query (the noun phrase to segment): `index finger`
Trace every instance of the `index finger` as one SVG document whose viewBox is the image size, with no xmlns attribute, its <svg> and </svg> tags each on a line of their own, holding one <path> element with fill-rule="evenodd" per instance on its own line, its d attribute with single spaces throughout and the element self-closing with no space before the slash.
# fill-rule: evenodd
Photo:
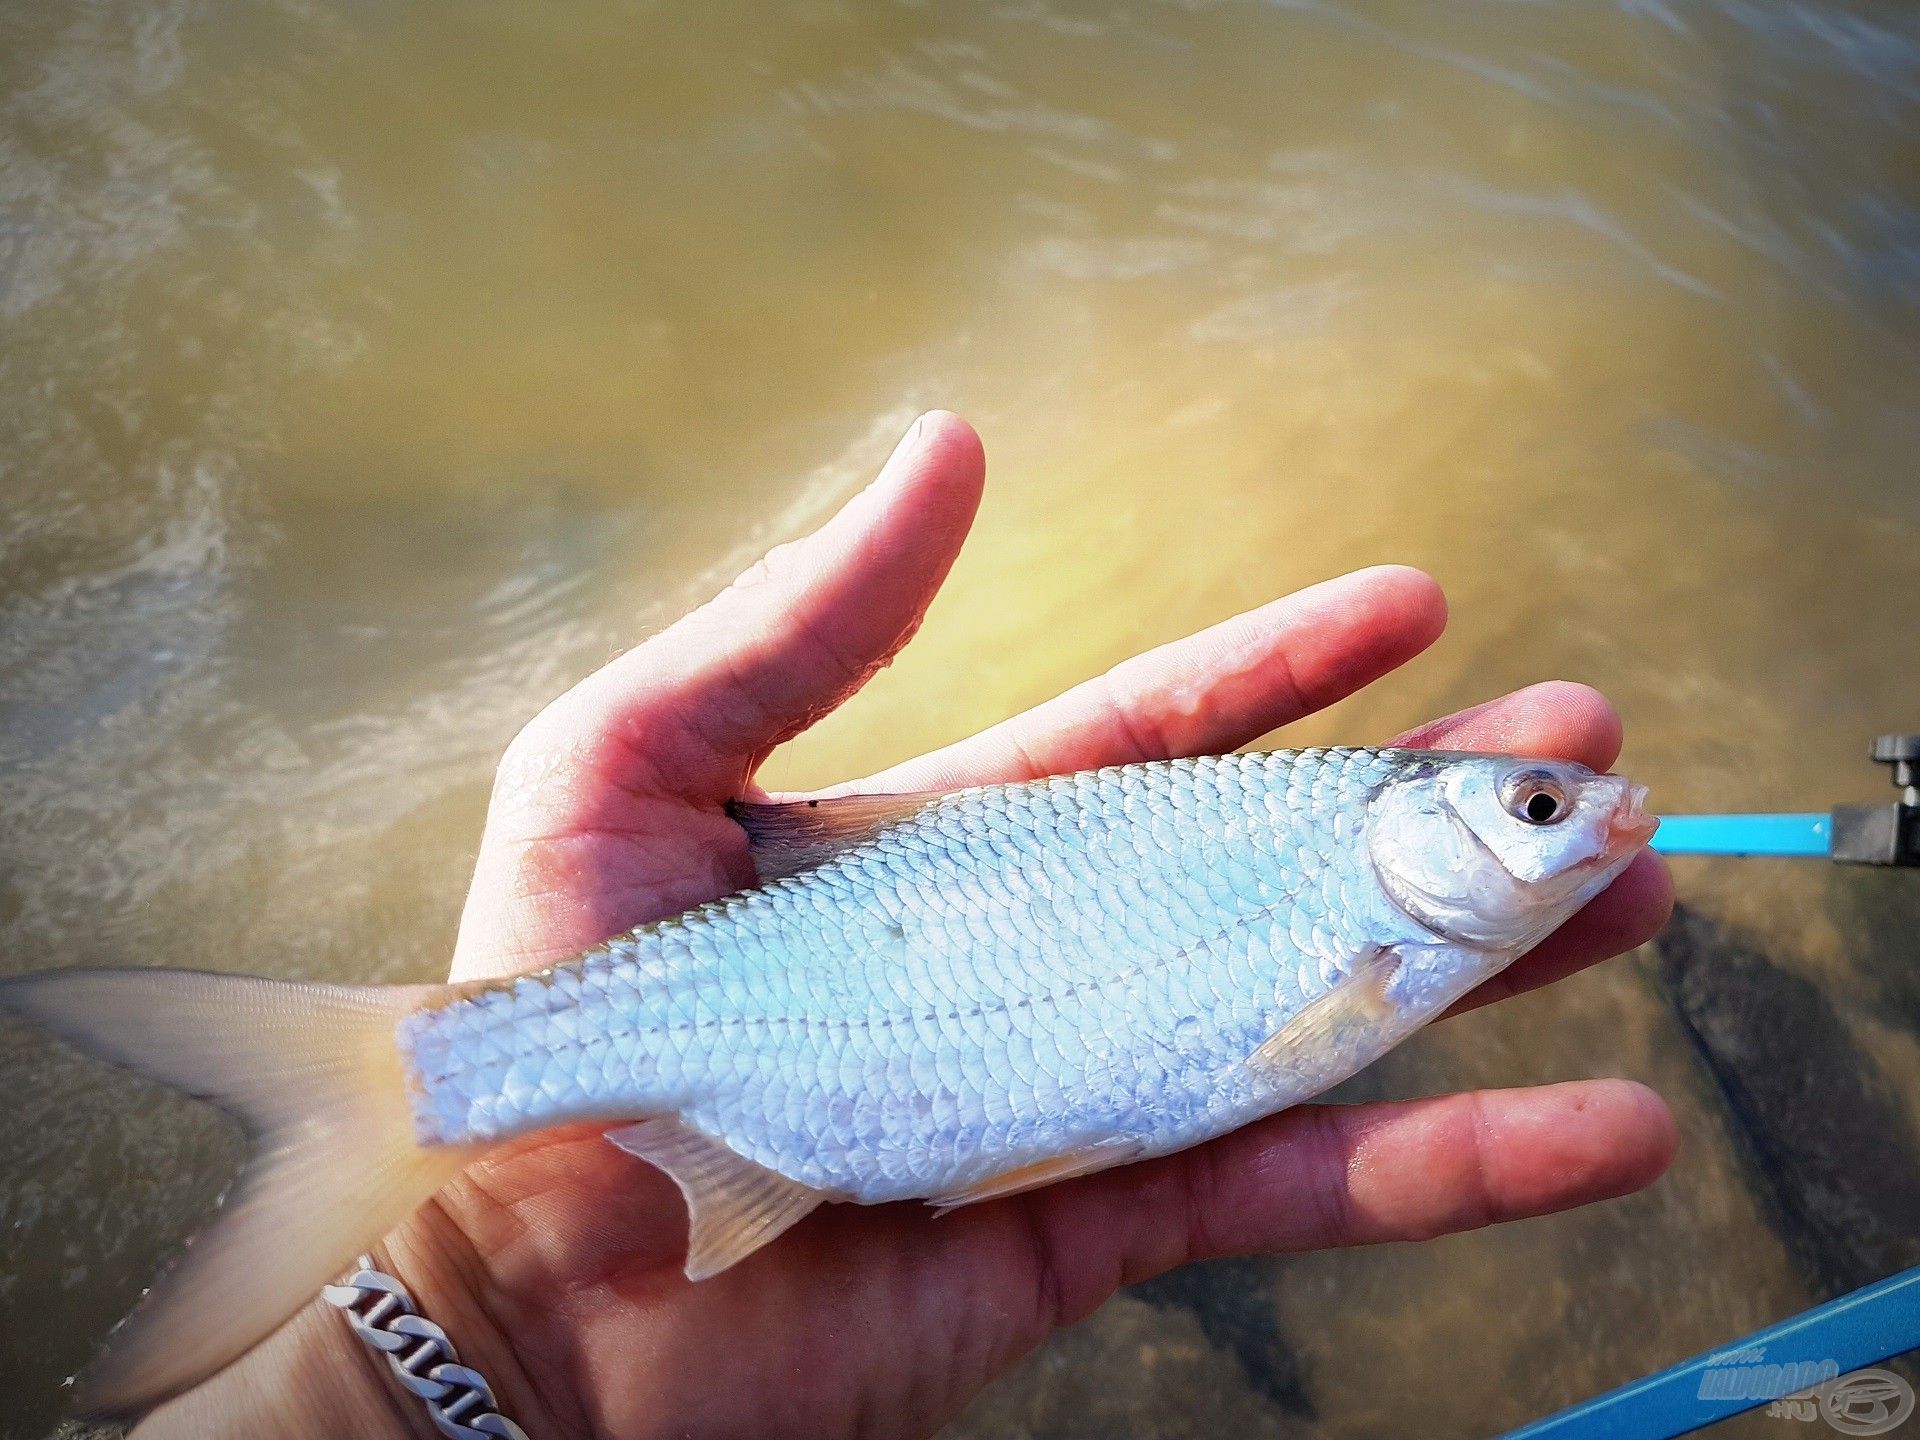
<svg viewBox="0 0 1920 1440">
<path fill-rule="evenodd" d="M 1548 680 L 1412 729 L 1391 743 L 1413 749 L 1450 749 L 1575 761 L 1603 773 L 1617 760 L 1622 742 L 1622 725 L 1618 714 L 1601 693 L 1586 684 Z"/>
<path fill-rule="evenodd" d="M 868 778 L 857 787 L 869 791 L 919 791 L 1013 782 L 1105 766 L 1229 751 L 1352 693 L 1419 654 L 1438 637 L 1446 622 L 1446 604 L 1436 581 L 1409 566 L 1376 566 L 1322 582 L 1130 659 L 1036 707 L 971 737 Z"/>
</svg>

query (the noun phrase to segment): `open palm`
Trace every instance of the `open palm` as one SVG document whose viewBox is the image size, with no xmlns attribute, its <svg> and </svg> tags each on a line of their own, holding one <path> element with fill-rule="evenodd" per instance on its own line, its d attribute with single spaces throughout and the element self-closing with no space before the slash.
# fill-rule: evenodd
<svg viewBox="0 0 1920 1440">
<path fill-rule="evenodd" d="M 1624 1081 L 1591 1081 L 1389 1104 L 1301 1107 L 1194 1150 L 934 1218 L 922 1205 L 826 1206 L 745 1263 L 696 1285 L 681 1276 L 687 1220 L 679 1193 L 667 1177 L 605 1143 L 596 1127 L 549 1133 L 498 1152 L 467 1172 L 389 1241 L 385 1255 L 534 1437 L 917 1435 L 935 1429 L 1016 1358 L 1129 1283 L 1201 1257 L 1421 1238 L 1625 1193 L 1653 1179 L 1672 1155 L 1672 1124 L 1657 1097 Z M 714 601 L 576 686 L 528 725 L 503 760 L 454 961 L 456 980 L 542 967 L 631 928 L 756 882 L 744 832 L 725 814 L 770 751 L 846 699 L 911 637 L 965 537 L 984 481 L 979 440 L 958 418 L 934 413 L 914 425 L 877 481 L 815 535 L 775 551 Z M 1324 583 L 1153 652 L 968 740 L 857 783 L 864 790 L 940 789 L 1234 748 L 1354 691 L 1422 650 L 1445 624 L 1436 585 L 1417 571 L 1382 567 Z M 1527 690 L 1405 736 L 1408 743 L 1564 756 L 1604 770 L 1617 752 L 1619 725 L 1607 703 L 1585 687 L 1552 683 Z M 1671 898 L 1661 862 L 1644 854 L 1609 891 L 1493 984 L 1503 993 L 1532 987 L 1650 938 Z"/>
</svg>

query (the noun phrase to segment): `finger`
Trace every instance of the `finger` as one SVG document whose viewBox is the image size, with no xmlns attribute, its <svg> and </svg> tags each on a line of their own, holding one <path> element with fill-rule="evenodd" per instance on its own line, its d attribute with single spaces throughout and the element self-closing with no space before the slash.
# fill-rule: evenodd
<svg viewBox="0 0 1920 1440">
<path fill-rule="evenodd" d="M 773 550 L 717 598 L 586 679 L 542 712 L 516 745 L 538 769 L 556 755 L 591 771 L 592 793 L 645 792 L 669 782 L 678 796 L 718 803 L 739 793 L 747 776 L 767 752 L 843 702 L 911 637 L 955 558 L 978 507 L 985 462 L 977 435 L 962 419 L 944 412 L 929 412 L 909 430 L 876 480 L 813 535 Z M 566 799 L 565 778 L 548 775 L 534 788 Z"/>
<path fill-rule="evenodd" d="M 1589 686 L 1563 680 L 1536 684 L 1411 730 L 1392 743 L 1409 748 L 1463 750 L 1572 760 L 1598 771 L 1607 771 L 1619 754 L 1623 729 L 1618 714 L 1604 696 Z"/>
<path fill-rule="evenodd" d="M 1380 1105 L 1313 1107 L 1281 1117 L 1268 1134 L 1259 1127 L 1228 1138 L 1223 1153 L 1209 1158 L 1208 1204 L 1194 1248 L 1202 1255 L 1423 1239 L 1556 1211 L 1638 1190 L 1665 1172 L 1677 1141 L 1671 1114 L 1656 1093 L 1632 1081 L 1606 1079 L 1511 1090 L 1474 1092 Z"/>
<path fill-rule="evenodd" d="M 1361 1106 L 1301 1106 L 1190 1151 L 1039 1192 L 1030 1201 L 1044 1306 L 1056 1323 L 1072 1322 L 1120 1283 L 1132 1283 L 1194 1259 L 1422 1239 L 1546 1213 L 1636 1191 L 1664 1172 L 1677 1145 L 1673 1121 L 1660 1097 L 1632 1081 L 1597 1080 Z"/>
<path fill-rule="evenodd" d="M 924 790 L 1023 780 L 1110 765 L 1228 751 L 1348 695 L 1418 654 L 1437 638 L 1446 622 L 1445 600 L 1433 579 L 1406 566 L 1379 566 L 1323 582 L 1136 657 L 1006 722 L 861 782 L 861 790 Z"/>
</svg>

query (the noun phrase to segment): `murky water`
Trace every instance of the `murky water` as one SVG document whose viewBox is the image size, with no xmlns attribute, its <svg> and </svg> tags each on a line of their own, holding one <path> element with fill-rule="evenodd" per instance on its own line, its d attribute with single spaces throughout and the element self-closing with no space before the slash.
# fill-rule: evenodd
<svg viewBox="0 0 1920 1440">
<path fill-rule="evenodd" d="M 135 960 L 373 981 L 442 972 L 495 755 L 542 700 L 849 494 L 919 407 L 958 408 L 985 432 L 995 480 L 973 545 L 908 658 L 774 765 L 777 782 L 832 780 L 965 733 L 1135 650 L 1339 569 L 1391 558 L 1431 567 L 1455 604 L 1450 637 L 1406 672 L 1290 735 L 1365 740 L 1517 683 L 1563 674 L 1605 686 L 1629 718 L 1628 767 L 1669 807 L 1810 807 L 1880 791 L 1860 754 L 1874 731 L 1920 726 L 1911 619 L 1920 548 L 1920 17 L 1890 3 L 1403 4 L 528 6 L 22 1 L 0 12 L 0 966 Z M 1659 1085 L 1686 1136 L 1674 1174 L 1635 1200 L 1425 1247 L 1211 1267 L 1117 1300 L 982 1398 L 956 1436 L 1469 1434 L 1517 1423 L 1920 1257 L 1910 1184 L 1920 1077 L 1919 879 L 1696 861 L 1679 878 L 1690 904 L 1756 948 L 1736 994 L 1715 987 L 1716 961 L 1644 955 L 1424 1036 L 1353 1087 L 1369 1095 L 1617 1072 Z M 0 1036 L 0 1431 L 44 1435 L 70 1372 L 219 1188 L 235 1155 L 221 1126 L 11 1030 Z M 1812 1160 L 1791 1135 L 1856 1080 L 1887 1149 Z M 1791 1075 L 1817 1043 L 1822 1089 L 1742 1088 L 1741 1056 Z M 1892 1199 L 1856 1196 L 1862 1166 L 1894 1176 Z"/>
</svg>

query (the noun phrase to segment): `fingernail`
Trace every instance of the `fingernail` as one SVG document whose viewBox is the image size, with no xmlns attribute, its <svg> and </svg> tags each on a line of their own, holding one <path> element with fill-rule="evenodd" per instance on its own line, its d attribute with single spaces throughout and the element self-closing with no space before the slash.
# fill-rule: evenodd
<svg viewBox="0 0 1920 1440">
<path fill-rule="evenodd" d="M 921 414 L 899 439 L 876 479 L 876 483 L 883 482 L 892 477 L 896 466 L 916 454 L 926 425 L 927 415 Z"/>
</svg>

